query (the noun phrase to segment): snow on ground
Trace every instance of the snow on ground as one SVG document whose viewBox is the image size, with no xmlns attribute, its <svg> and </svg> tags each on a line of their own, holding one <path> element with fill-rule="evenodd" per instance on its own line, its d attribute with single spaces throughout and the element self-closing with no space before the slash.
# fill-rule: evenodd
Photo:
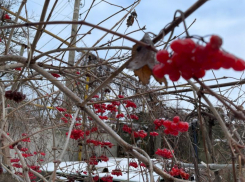
<svg viewBox="0 0 245 182">
<path fill-rule="evenodd" d="M 95 172 L 92 176 L 96 176 L 97 175 L 101 178 L 105 176 L 107 174 L 113 176 L 113 181 L 127 181 L 128 179 L 128 172 L 127 174 L 128 168 L 128 159 L 126 158 L 115 158 L 111 157 L 108 162 L 99 162 L 95 167 L 98 173 Z M 83 161 L 75 161 L 73 162 L 61 162 L 57 171 L 57 173 L 60 173 L 73 175 L 88 176 L 82 172 L 87 172 L 87 163 Z M 146 181 L 146 178 L 150 179 L 150 177 L 148 171 L 145 167 L 141 167 L 139 166 L 136 168 L 130 166 L 129 169 L 129 181 L 132 182 L 139 182 Z M 52 172 L 54 169 L 54 163 L 47 163 L 47 164 L 43 166 L 43 170 L 45 171 Z M 122 176 L 111 175 L 111 171 L 115 169 L 117 165 L 122 171 Z M 159 178 L 159 174 L 154 173 L 153 174 L 155 181 Z M 102 172 L 104 168 L 108 168 L 109 172 L 108 173 Z M 133 160 L 137 160 L 129 158 L 129 162 Z M 162 167 L 158 164 L 156 165 L 160 168 Z"/>
</svg>

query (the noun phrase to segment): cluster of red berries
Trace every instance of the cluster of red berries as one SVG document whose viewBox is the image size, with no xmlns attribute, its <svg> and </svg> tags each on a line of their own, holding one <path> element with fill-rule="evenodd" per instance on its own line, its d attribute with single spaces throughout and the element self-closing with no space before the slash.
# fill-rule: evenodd
<svg viewBox="0 0 245 182">
<path fill-rule="evenodd" d="M 66 112 L 66 109 L 61 107 L 56 107 L 56 109 L 60 112 Z"/>
<path fill-rule="evenodd" d="M 124 96 L 122 95 L 118 95 L 118 98 L 124 98 Z"/>
<path fill-rule="evenodd" d="M 26 94 L 25 96 L 23 93 L 15 91 L 14 92 L 10 90 L 5 92 L 5 97 L 10 100 L 13 100 L 18 103 L 22 101 L 26 98 Z"/>
<path fill-rule="evenodd" d="M 133 114 L 131 114 L 127 117 L 135 120 L 138 120 L 139 119 L 137 115 Z"/>
<path fill-rule="evenodd" d="M 137 108 L 137 106 L 133 101 L 127 100 L 125 101 L 126 105 L 125 107 L 130 108 L 128 107 Z"/>
<path fill-rule="evenodd" d="M 141 167 L 146 167 L 146 166 L 142 161 L 140 164 Z"/>
<path fill-rule="evenodd" d="M 171 153 L 171 150 L 165 149 L 167 148 L 161 149 L 158 148 L 156 152 L 154 153 L 157 155 L 161 156 L 161 157 L 169 159 L 173 157 L 172 153 L 174 153 L 174 151 L 173 149 Z"/>
<path fill-rule="evenodd" d="M 106 147 L 106 146 L 110 148 L 112 148 L 114 146 L 111 142 L 107 141 L 103 142 L 91 139 L 87 139 L 86 143 L 88 144 L 91 143 L 95 146 L 97 146 Z"/>
<path fill-rule="evenodd" d="M 111 174 L 114 175 L 118 176 L 122 176 L 122 172 L 121 169 L 116 169 L 112 170 Z"/>
<path fill-rule="evenodd" d="M 106 182 L 113 182 L 113 177 L 110 175 L 106 175 L 100 179 L 103 181 Z"/>
<path fill-rule="evenodd" d="M 189 124 L 186 122 L 180 121 L 180 120 L 179 116 L 176 116 L 174 117 L 172 122 L 168 120 L 165 120 L 163 123 L 163 125 L 167 128 L 164 131 L 165 134 L 170 134 L 174 136 L 176 136 L 180 133 L 178 132 L 187 132 L 189 128 Z"/>
<path fill-rule="evenodd" d="M 120 104 L 120 102 L 118 101 L 112 101 L 112 105 L 117 106 L 121 105 Z"/>
<path fill-rule="evenodd" d="M 100 159 L 100 160 L 105 162 L 109 161 L 109 159 L 106 155 L 102 155 L 99 157 L 97 158 Z"/>
<path fill-rule="evenodd" d="M 12 18 L 7 14 L 5 14 L 4 17 L 4 19 L 10 20 Z"/>
<path fill-rule="evenodd" d="M 33 156 L 33 154 L 29 153 L 22 153 L 22 156 L 25 158 Z"/>
<path fill-rule="evenodd" d="M 172 121 L 167 120 L 159 119 L 154 120 L 155 128 L 155 129 L 159 129 L 162 125 L 166 128 L 164 131 L 165 134 L 170 134 L 174 136 L 176 136 L 180 133 L 178 132 L 187 132 L 189 127 L 189 124 L 186 122 L 180 121 L 180 120 L 179 116 L 175 116 Z"/>
<path fill-rule="evenodd" d="M 118 114 L 117 114 L 116 118 L 120 118 L 124 117 L 124 114 L 122 113 Z"/>
<path fill-rule="evenodd" d="M 95 155 L 93 157 L 92 155 L 89 159 L 89 164 L 94 165 L 98 165 L 98 160 Z"/>
<path fill-rule="evenodd" d="M 135 168 L 139 167 L 137 166 L 139 165 L 135 162 L 131 162 L 130 161 L 129 166 L 131 166 Z"/>
<path fill-rule="evenodd" d="M 108 104 L 106 108 L 106 110 L 110 111 L 111 112 L 117 112 L 118 111 L 116 107 L 116 105 L 110 104 Z"/>
<path fill-rule="evenodd" d="M 124 124 L 122 129 L 123 131 L 128 133 L 131 134 L 132 132 L 132 128 L 125 124 Z"/>
<path fill-rule="evenodd" d="M 176 166 L 174 166 L 171 170 L 169 174 L 172 176 L 182 176 L 180 177 L 186 180 L 190 179 L 189 178 L 189 174 L 187 173 L 182 169 L 180 169 Z"/>
<path fill-rule="evenodd" d="M 56 78 L 59 78 L 61 76 L 59 74 L 55 73 L 51 73 L 52 76 Z"/>
<path fill-rule="evenodd" d="M 77 140 L 84 137 L 84 132 L 80 129 L 73 129 L 71 133 L 70 138 L 73 139 Z M 66 135 L 68 135 L 68 132 L 66 132 Z"/>
<path fill-rule="evenodd" d="M 200 78 L 205 77 L 205 71 L 208 70 L 213 69 L 217 70 L 221 68 L 227 69 L 232 68 L 236 71 L 241 71 L 245 70 L 245 61 L 241 59 L 235 57 L 235 56 L 228 53 L 220 50 L 222 44 L 222 40 L 219 36 L 213 35 L 208 43 L 204 46 L 196 44 L 193 40 L 189 38 L 185 39 L 181 39 L 173 41 L 170 46 L 174 53 L 170 56 L 167 50 L 161 50 L 157 53 L 156 57 L 160 64 L 155 65 L 153 69 L 153 73 L 156 77 L 161 78 L 168 73 L 170 80 L 174 81 L 178 81 L 181 76 L 187 80 L 193 77 Z"/>
<path fill-rule="evenodd" d="M 20 67 L 14 69 L 17 71 L 21 71 L 23 69 Z"/>
<path fill-rule="evenodd" d="M 22 168 L 22 165 L 21 165 L 17 163 L 13 163 L 12 166 L 16 168 Z"/>
<path fill-rule="evenodd" d="M 143 139 L 144 138 L 148 135 L 147 134 L 144 130 L 141 130 L 137 132 L 134 131 L 134 136 L 135 138 L 139 138 L 139 137 Z"/>
<path fill-rule="evenodd" d="M 21 148 L 20 150 L 24 152 L 28 151 L 30 149 L 26 148 Z"/>
<path fill-rule="evenodd" d="M 94 181 L 98 181 L 99 180 L 99 176 L 94 176 L 93 179 Z"/>
<path fill-rule="evenodd" d="M 150 135 L 153 136 L 157 136 L 160 135 L 156 132 L 150 132 Z"/>
<path fill-rule="evenodd" d="M 19 162 L 21 160 L 17 158 L 15 158 L 10 160 L 11 163 L 15 162 Z"/>
<path fill-rule="evenodd" d="M 108 120 L 108 117 L 106 116 L 100 116 L 98 117 L 102 120 Z"/>
</svg>

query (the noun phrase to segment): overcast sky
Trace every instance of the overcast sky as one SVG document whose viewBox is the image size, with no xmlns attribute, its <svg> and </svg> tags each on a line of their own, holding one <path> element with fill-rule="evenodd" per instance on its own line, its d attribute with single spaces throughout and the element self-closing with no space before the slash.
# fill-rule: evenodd
<svg viewBox="0 0 245 182">
<path fill-rule="evenodd" d="M 196 21 L 189 30 L 190 35 L 198 35 L 203 36 L 212 34 L 216 34 L 222 37 L 224 42 L 223 47 L 225 50 L 241 58 L 245 59 L 245 17 L 245 1 L 241 0 L 211 0 L 206 3 L 185 20 L 188 26 L 196 19 Z M 161 29 L 170 22 L 172 21 L 174 13 L 177 9 L 184 11 L 197 1 L 195 0 L 142 0 L 140 4 L 135 9 L 137 13 L 137 18 L 140 27 L 146 26 L 146 31 L 158 34 Z M 96 24 L 113 14 L 121 9 L 121 8 L 109 4 L 103 1 L 95 0 L 94 5 L 97 4 L 90 12 L 86 20 L 87 21 Z M 50 21 L 57 20 L 72 20 L 72 16 L 74 4 L 74 0 L 60 0 Z M 44 0 L 28 0 L 27 2 L 28 16 L 33 16 L 37 22 L 40 16 Z M 37 49 L 44 51 L 55 49 L 60 45 L 60 41 L 54 39 L 47 35 L 43 34 L 41 41 L 38 44 Z M 57 25 L 50 25 L 46 29 L 56 34 L 65 39 L 70 35 L 71 26 Z M 81 40 L 77 46 L 92 46 L 105 32 L 94 30 L 91 35 L 84 37 L 84 44 Z M 243 72 L 236 72 L 232 70 L 225 70 L 215 71 L 216 77 L 228 76 L 237 79 L 243 78 Z M 121 12 L 100 25 L 104 27 L 110 28 L 125 15 L 125 11 Z M 80 21 L 86 16 L 86 10 L 90 7 L 92 0 L 81 0 L 80 12 L 81 14 Z M 139 28 L 137 22 L 127 29 L 125 20 L 118 30 L 119 33 L 130 32 Z M 135 1 L 130 0 L 108 0 L 106 1 L 123 7 L 127 7 Z M 130 35 L 130 36 L 139 40 L 143 37 L 143 32 L 138 32 Z M 184 31 L 183 30 L 183 24 L 182 23 L 175 31 L 175 36 Z M 215 78 L 210 70 L 203 79 Z M 106 42 L 111 39 L 111 35 L 104 38 L 98 45 Z M 78 34 L 84 33 L 90 28 L 83 26 Z M 132 42 L 124 41 L 124 45 L 131 46 Z M 102 58 L 106 55 L 104 50 L 99 53 Z M 233 79 L 228 80 L 220 80 L 219 83 L 231 81 L 236 81 Z M 113 45 L 122 45 L 121 39 L 120 41 L 113 43 Z M 112 55 L 116 52 L 112 50 L 108 55 Z M 231 95 L 235 94 L 236 97 L 237 92 L 232 92 Z M 183 79 L 178 83 L 185 83 Z M 51 0 L 51 6 L 55 0 Z M 217 82 L 210 82 L 210 85 Z M 21 15 L 25 15 L 23 11 Z"/>
</svg>

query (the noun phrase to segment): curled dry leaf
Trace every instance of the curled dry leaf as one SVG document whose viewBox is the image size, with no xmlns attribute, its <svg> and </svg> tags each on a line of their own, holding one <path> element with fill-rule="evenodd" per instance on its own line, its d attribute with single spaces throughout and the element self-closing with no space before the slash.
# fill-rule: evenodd
<svg viewBox="0 0 245 182">
<path fill-rule="evenodd" d="M 135 44 L 132 49 L 132 60 L 129 64 L 127 68 L 133 70 L 135 74 L 135 76 L 138 76 L 143 85 L 149 84 L 150 78 L 152 74 L 152 70 L 155 64 L 157 64 L 156 57 L 156 53 L 148 49 L 147 48 L 137 44 Z M 145 43 L 153 46 L 153 43 L 148 33 L 145 33 L 145 34 L 141 41 Z M 164 76 L 162 79 L 161 77 L 161 79 L 154 77 L 156 81 L 157 81 L 161 84 L 164 83 L 167 87 L 167 81 Z"/>
</svg>

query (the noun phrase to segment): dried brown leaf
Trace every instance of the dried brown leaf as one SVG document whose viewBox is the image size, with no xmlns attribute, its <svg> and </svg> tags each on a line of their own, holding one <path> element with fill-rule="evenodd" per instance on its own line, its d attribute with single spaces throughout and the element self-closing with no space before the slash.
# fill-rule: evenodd
<svg viewBox="0 0 245 182">
<path fill-rule="evenodd" d="M 140 81 L 141 81 L 143 85 L 149 84 L 149 81 L 152 74 L 152 70 L 150 69 L 148 65 L 143 66 L 142 68 L 135 70 L 134 71 L 135 76 L 138 76 Z"/>
<path fill-rule="evenodd" d="M 163 76 L 163 78 L 158 78 L 153 75 L 156 81 L 160 83 L 161 86 L 163 82 L 167 88 L 168 87 L 168 83 L 166 78 Z"/>
<path fill-rule="evenodd" d="M 145 65 L 147 65 L 152 69 L 156 63 L 156 57 L 155 59 L 156 53 L 148 49 L 147 48 L 137 44 L 135 44 L 132 49 L 132 60 L 127 67 L 129 69 L 135 70 L 139 69 Z M 147 44 L 152 45 L 153 45 L 152 41 L 148 33 L 146 33 L 142 39 L 141 41 Z"/>
</svg>

